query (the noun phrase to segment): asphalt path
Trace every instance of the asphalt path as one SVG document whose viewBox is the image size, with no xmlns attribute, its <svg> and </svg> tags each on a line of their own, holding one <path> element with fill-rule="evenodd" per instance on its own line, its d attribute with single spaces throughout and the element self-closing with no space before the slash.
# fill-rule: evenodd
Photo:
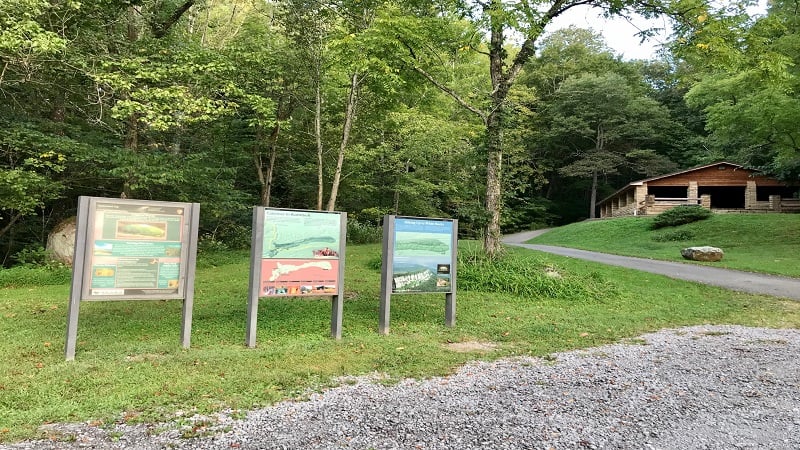
<svg viewBox="0 0 800 450">
<path fill-rule="evenodd" d="M 701 283 L 720 287 L 736 291 L 768 295 L 795 300 L 800 300 L 800 279 L 780 276 L 761 274 L 694 264 L 655 260 L 643 258 L 622 256 L 556 246 L 529 244 L 524 243 L 548 230 L 544 229 L 503 236 L 503 242 L 509 245 L 580 259 L 652 273 L 663 275 L 676 279 Z"/>
</svg>

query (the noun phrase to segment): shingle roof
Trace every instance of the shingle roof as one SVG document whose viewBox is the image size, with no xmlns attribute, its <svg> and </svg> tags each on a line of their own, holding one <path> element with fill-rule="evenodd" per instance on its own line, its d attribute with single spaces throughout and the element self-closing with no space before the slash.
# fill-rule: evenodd
<svg viewBox="0 0 800 450">
<path fill-rule="evenodd" d="M 745 167 L 737 164 L 724 161 L 713 163 L 695 167 L 668 174 L 653 177 L 631 182 L 617 191 L 596 203 L 596 205 L 600 205 L 621 193 L 626 191 L 635 186 L 640 186 L 644 183 L 683 174 L 716 166 L 725 165 L 732 166 L 737 169 L 746 169 Z"/>
</svg>

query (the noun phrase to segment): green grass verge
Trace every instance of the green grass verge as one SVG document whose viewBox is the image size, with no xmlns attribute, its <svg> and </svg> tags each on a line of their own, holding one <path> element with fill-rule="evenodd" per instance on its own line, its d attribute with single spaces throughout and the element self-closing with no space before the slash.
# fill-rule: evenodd
<svg viewBox="0 0 800 450">
<path fill-rule="evenodd" d="M 716 214 L 709 219 L 684 225 L 656 230 L 648 229 L 653 218 L 637 217 L 627 217 L 608 220 L 580 222 L 556 228 L 528 242 L 536 244 L 555 245 L 622 255 L 686 262 L 679 253 L 683 247 L 709 245 L 721 248 L 725 253 L 722 261 L 714 263 L 700 263 L 719 267 L 800 277 L 800 265 L 797 258 L 800 253 L 800 214 Z"/>
<path fill-rule="evenodd" d="M 100 423 L 157 421 L 195 412 L 209 412 L 226 408 L 245 410 L 286 399 L 303 398 L 309 390 L 335 385 L 337 376 L 385 373 L 390 382 L 401 377 L 425 377 L 447 374 L 466 361 L 517 355 L 538 355 L 613 342 L 656 329 L 706 323 L 725 323 L 772 327 L 800 327 L 800 303 L 736 293 L 623 269 L 517 249 L 510 250 L 512 265 L 536 267 L 551 273 L 545 277 L 565 280 L 563 289 L 550 283 L 533 283 L 530 289 L 543 289 L 517 295 L 487 286 L 475 273 L 471 291 L 458 290 L 457 327 L 444 327 L 444 295 L 405 295 L 392 298 L 391 335 L 378 336 L 379 245 L 348 246 L 343 340 L 329 339 L 330 301 L 318 299 L 261 299 L 258 320 L 258 348 L 244 348 L 248 268 L 248 253 L 228 253 L 218 260 L 202 259 L 198 269 L 191 350 L 179 347 L 180 301 L 85 302 L 81 305 L 76 360 L 65 363 L 63 354 L 68 284 L 0 288 L 0 441 L 8 442 L 31 437 L 47 437 L 38 427 L 43 423 L 93 421 Z M 491 342 L 498 346 L 492 353 L 451 351 L 447 342 Z M 475 244 L 467 242 L 461 244 L 466 255 Z M 569 285 L 577 282 L 591 285 L 580 290 Z"/>
</svg>

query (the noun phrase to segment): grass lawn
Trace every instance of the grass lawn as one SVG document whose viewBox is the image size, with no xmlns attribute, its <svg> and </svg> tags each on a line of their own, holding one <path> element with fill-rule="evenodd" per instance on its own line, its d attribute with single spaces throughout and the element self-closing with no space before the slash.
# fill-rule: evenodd
<svg viewBox="0 0 800 450">
<path fill-rule="evenodd" d="M 555 245 L 622 255 L 686 262 L 680 255 L 680 250 L 685 247 L 709 245 L 721 248 L 724 252 L 723 260 L 715 263 L 698 263 L 747 271 L 777 274 L 800 278 L 800 214 L 716 214 L 709 219 L 684 225 L 653 230 L 648 229 L 653 218 L 637 217 L 628 217 L 606 220 L 580 222 L 557 228 L 529 241 L 534 244 Z"/>
<path fill-rule="evenodd" d="M 380 245 L 358 245 L 347 247 L 343 340 L 330 340 L 330 302 L 324 299 L 261 299 L 258 320 L 258 348 L 248 350 L 244 344 L 249 256 L 246 251 L 200 257 L 198 268 L 191 349 L 179 347 L 181 301 L 85 302 L 81 304 L 76 361 L 65 362 L 63 353 L 69 286 L 64 282 L 48 286 L 43 278 L 8 280 L 0 290 L 0 442 L 47 436 L 37 427 L 48 422 L 152 422 L 223 409 L 245 410 L 287 399 L 303 398 L 309 390 L 333 385 L 341 375 L 383 374 L 388 383 L 403 377 L 425 377 L 448 374 L 465 361 L 519 355 L 540 355 L 612 342 L 662 328 L 707 323 L 800 328 L 800 303 L 726 291 L 717 288 L 515 248 L 507 258 L 528 271 L 523 278 L 490 277 L 489 281 L 466 283 L 457 295 L 457 327 L 444 327 L 444 295 L 405 295 L 392 298 L 391 335 L 377 335 Z M 473 341 L 496 344 L 496 351 L 463 353 L 451 350 L 446 344 Z M 550 282 L 532 285 L 525 295 L 509 294 L 508 284 L 539 277 Z M 463 241 L 459 247 L 466 256 L 476 244 Z M 473 275 L 491 267 L 472 269 Z"/>
</svg>

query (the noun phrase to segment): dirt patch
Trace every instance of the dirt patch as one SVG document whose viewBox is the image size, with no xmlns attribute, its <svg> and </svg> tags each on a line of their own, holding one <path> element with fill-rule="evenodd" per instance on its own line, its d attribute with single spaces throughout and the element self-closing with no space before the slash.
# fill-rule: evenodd
<svg viewBox="0 0 800 450">
<path fill-rule="evenodd" d="M 445 345 L 446 348 L 452 351 L 463 353 L 476 352 L 481 352 L 486 353 L 495 350 L 498 346 L 497 344 L 489 342 L 468 341 L 464 342 L 449 343 Z"/>
</svg>

